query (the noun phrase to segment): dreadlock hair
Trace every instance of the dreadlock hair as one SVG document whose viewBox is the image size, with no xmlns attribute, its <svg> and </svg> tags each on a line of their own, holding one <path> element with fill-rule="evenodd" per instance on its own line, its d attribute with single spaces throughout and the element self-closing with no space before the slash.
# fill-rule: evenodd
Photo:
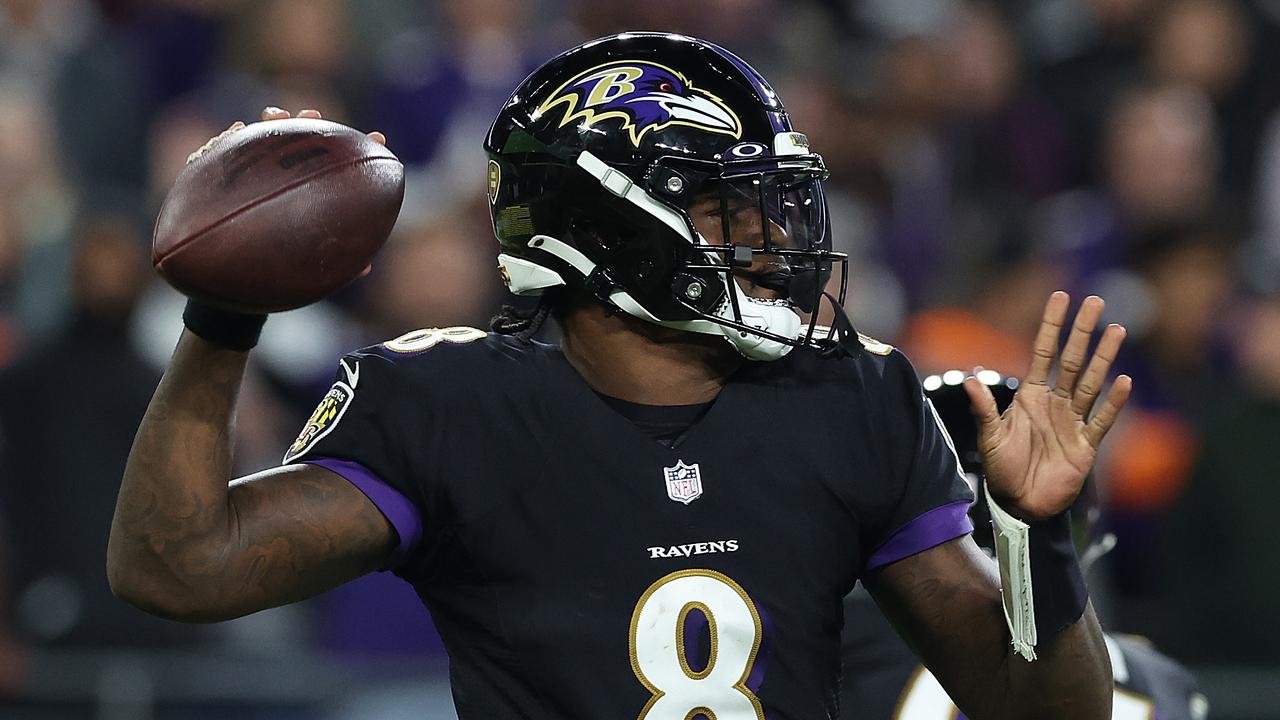
<svg viewBox="0 0 1280 720">
<path fill-rule="evenodd" d="M 490 329 L 498 334 L 512 336 L 525 343 L 531 342 L 533 337 L 537 335 L 555 307 L 554 292 L 549 291 L 541 296 L 532 308 L 523 308 L 505 303 L 497 314 L 490 321 Z"/>
</svg>

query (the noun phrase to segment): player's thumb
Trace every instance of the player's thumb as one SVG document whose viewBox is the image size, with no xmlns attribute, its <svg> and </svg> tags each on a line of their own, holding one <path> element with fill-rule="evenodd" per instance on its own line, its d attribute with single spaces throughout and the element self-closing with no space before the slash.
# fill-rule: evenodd
<svg viewBox="0 0 1280 720">
<path fill-rule="evenodd" d="M 991 438 L 998 428 L 1000 417 L 996 401 L 989 387 L 975 377 L 971 376 L 964 380 L 963 386 L 970 401 L 970 409 L 977 423 L 980 442 Z"/>
</svg>

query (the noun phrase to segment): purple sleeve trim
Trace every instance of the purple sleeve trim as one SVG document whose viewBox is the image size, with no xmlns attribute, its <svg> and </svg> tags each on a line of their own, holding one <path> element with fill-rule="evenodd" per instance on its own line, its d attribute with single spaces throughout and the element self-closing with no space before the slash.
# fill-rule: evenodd
<svg viewBox="0 0 1280 720">
<path fill-rule="evenodd" d="M 416 506 L 398 490 L 383 481 L 369 469 L 359 463 L 332 458 L 316 458 L 302 461 L 330 470 L 346 479 L 366 496 L 386 518 L 398 535 L 398 544 L 388 563 L 388 569 L 394 569 L 416 548 L 422 538 L 423 524 L 421 514 Z"/>
<path fill-rule="evenodd" d="M 865 566 L 864 571 L 869 571 L 892 563 L 972 532 L 974 527 L 967 513 L 970 502 L 966 500 L 959 500 L 932 509 L 918 516 L 899 528 L 873 551 Z"/>
</svg>

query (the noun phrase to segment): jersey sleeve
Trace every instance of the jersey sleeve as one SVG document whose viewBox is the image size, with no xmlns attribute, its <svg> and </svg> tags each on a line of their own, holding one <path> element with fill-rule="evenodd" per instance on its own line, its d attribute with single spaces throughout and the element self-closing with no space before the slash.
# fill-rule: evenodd
<svg viewBox="0 0 1280 720">
<path fill-rule="evenodd" d="M 873 521 L 865 547 L 871 548 L 864 565 L 864 572 L 871 571 L 972 532 L 974 528 L 967 512 L 975 497 L 962 474 L 953 445 L 933 407 L 926 397 L 913 368 L 901 353 L 895 351 L 887 359 L 883 378 L 885 389 L 882 424 L 885 432 L 895 496 L 886 511 Z"/>
<path fill-rule="evenodd" d="M 417 421 L 404 398 L 407 390 L 398 367 L 389 359 L 373 352 L 354 352 L 341 358 L 333 383 L 284 455 L 283 464 L 308 463 L 323 467 L 345 478 L 370 499 L 391 524 L 399 538 L 388 569 L 397 567 L 422 544 L 428 504 L 415 473 L 406 441 L 409 430 Z"/>
</svg>

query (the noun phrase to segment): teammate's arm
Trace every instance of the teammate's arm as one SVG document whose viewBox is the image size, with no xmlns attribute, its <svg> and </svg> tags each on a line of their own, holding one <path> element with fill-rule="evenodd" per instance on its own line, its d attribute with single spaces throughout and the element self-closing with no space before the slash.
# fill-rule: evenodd
<svg viewBox="0 0 1280 720">
<path fill-rule="evenodd" d="M 1125 334 L 1119 325 L 1108 326 L 1090 359 L 1089 341 L 1103 311 L 1103 301 L 1095 296 L 1084 300 L 1062 352 L 1053 388 L 1049 383 L 1070 298 L 1060 292 L 1050 297 L 1035 344 L 1032 364 L 1010 408 L 1001 416 L 989 389 L 972 377 L 964 383 L 974 410 L 988 491 L 1001 508 L 1025 522 L 1041 524 L 1030 528 L 1032 553 L 1043 561 L 1031 564 L 1031 582 L 1049 593 L 1036 592 L 1036 660 L 1029 663 L 1015 652 L 1001 596 L 1000 574 L 969 537 L 959 538 L 875 570 L 865 580 L 881 607 L 970 718 L 1110 718 L 1112 680 L 1107 650 L 1097 621 L 1088 603 L 1073 555 L 1053 554 L 1052 532 L 1065 533 L 1064 514 L 1081 490 L 1101 443 L 1128 398 L 1132 380 L 1122 375 L 1116 380 L 1095 414 L 1090 416 Z"/>
<path fill-rule="evenodd" d="M 151 613 L 177 620 L 200 622 L 225 620 L 309 597 L 381 567 L 393 549 L 396 533 L 374 504 L 345 479 L 316 465 L 295 465 L 272 469 L 229 482 L 234 407 L 249 353 L 224 349 L 186 331 L 141 423 L 125 469 L 108 544 L 107 570 L 111 587 L 119 597 Z"/>
</svg>

